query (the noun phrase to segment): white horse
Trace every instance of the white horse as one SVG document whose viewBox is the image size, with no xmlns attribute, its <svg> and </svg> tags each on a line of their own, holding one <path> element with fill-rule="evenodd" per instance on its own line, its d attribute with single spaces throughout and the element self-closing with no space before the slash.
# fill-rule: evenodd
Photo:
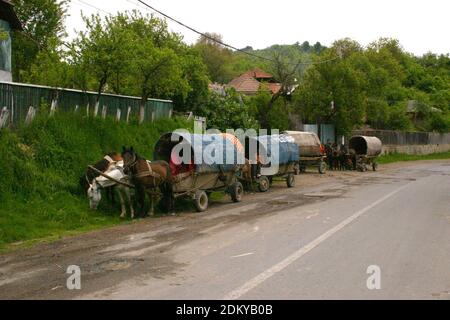
<svg viewBox="0 0 450 320">
<path fill-rule="evenodd" d="M 87 193 L 89 199 L 90 209 L 96 210 L 102 197 L 101 194 L 101 189 L 114 186 L 118 193 L 120 199 L 121 207 L 121 218 L 125 218 L 127 213 L 125 201 L 125 197 L 127 199 L 130 209 L 131 217 L 133 220 L 135 214 L 131 199 L 131 195 L 130 188 L 124 185 L 115 182 L 103 176 L 99 176 L 92 181 L 89 186 Z M 104 173 L 109 176 L 119 181 L 130 184 L 130 178 L 123 171 L 123 161 L 118 162 L 112 163 L 109 167 Z"/>
</svg>

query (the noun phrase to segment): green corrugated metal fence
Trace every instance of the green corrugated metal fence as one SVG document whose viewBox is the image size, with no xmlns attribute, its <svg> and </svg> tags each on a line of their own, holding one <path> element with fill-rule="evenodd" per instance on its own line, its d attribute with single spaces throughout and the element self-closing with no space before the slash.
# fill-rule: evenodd
<svg viewBox="0 0 450 320">
<path fill-rule="evenodd" d="M 87 113 L 89 107 L 90 114 L 94 113 L 97 94 L 94 92 L 85 92 L 78 90 L 56 88 L 16 83 L 0 82 L 0 110 L 4 107 L 8 108 L 10 115 L 9 123 L 16 124 L 25 120 L 29 107 L 32 106 L 38 109 L 44 103 L 49 106 L 56 100 L 58 110 L 74 112 L 78 105 L 78 112 Z M 128 110 L 130 110 L 130 118 L 139 116 L 140 97 L 123 96 L 108 94 L 103 94 L 100 98 L 98 112 L 97 116 L 101 117 L 104 106 L 106 107 L 106 115 L 116 117 L 120 109 L 120 120 L 126 121 Z M 144 121 L 150 121 L 161 118 L 170 118 L 173 110 L 173 101 L 167 100 L 149 99 L 146 105 L 145 116 Z"/>
</svg>

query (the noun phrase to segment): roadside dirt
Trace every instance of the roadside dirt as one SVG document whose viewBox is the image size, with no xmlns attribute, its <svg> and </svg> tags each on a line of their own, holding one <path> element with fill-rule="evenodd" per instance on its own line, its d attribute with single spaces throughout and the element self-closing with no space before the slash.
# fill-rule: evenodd
<svg viewBox="0 0 450 320">
<path fill-rule="evenodd" d="M 397 169 L 419 164 L 422 162 L 405 162 L 381 166 L 379 173 L 339 172 L 331 171 L 324 175 L 320 175 L 311 169 L 305 174 L 297 176 L 295 188 L 287 189 L 285 181 L 276 182 L 268 193 L 247 193 L 242 203 L 232 204 L 228 196 L 212 204 L 206 213 L 184 212 L 175 216 L 167 216 L 137 220 L 129 225 L 123 225 L 68 238 L 49 243 L 40 244 L 30 248 L 0 255 L 0 299 L 64 299 L 75 298 L 76 294 L 66 289 L 67 267 L 71 265 L 81 266 L 83 276 L 84 292 L 108 288 L 130 278 L 130 274 L 139 279 L 139 275 L 160 278 L 169 277 L 184 266 L 172 259 L 172 249 L 180 245 L 206 236 L 210 233 L 242 223 L 254 221 L 268 215 L 272 215 L 283 209 L 288 209 L 331 198 L 342 197 L 350 188 L 364 184 L 375 183 L 379 180 L 396 179 L 394 174 Z M 314 187 L 321 187 L 318 192 Z"/>
</svg>

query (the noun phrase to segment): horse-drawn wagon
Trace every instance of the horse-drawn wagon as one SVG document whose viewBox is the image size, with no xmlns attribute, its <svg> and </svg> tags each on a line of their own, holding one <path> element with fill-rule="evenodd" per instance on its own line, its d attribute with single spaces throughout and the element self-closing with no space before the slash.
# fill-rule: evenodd
<svg viewBox="0 0 450 320">
<path fill-rule="evenodd" d="M 356 169 L 362 172 L 367 171 L 367 166 L 372 166 L 373 171 L 376 171 L 378 167 L 378 163 L 376 161 L 377 157 L 381 154 L 382 150 L 382 143 L 380 139 L 376 137 L 362 136 L 353 136 L 349 141 L 349 149 L 354 151 L 354 153 Z"/>
<path fill-rule="evenodd" d="M 318 171 L 322 174 L 326 173 L 327 167 L 326 160 L 326 156 L 323 149 L 321 142 L 318 136 L 314 133 L 309 132 L 293 131 L 284 131 L 283 133 L 293 138 L 294 142 L 300 150 L 301 155 L 298 162 L 298 171 L 305 172 L 307 167 L 317 167 Z"/>
<path fill-rule="evenodd" d="M 242 159 L 244 159 L 242 146 L 238 143 L 237 139 L 233 140 L 229 135 L 217 134 L 187 134 L 169 133 L 160 137 L 155 147 L 154 156 L 154 160 L 162 160 L 168 162 L 171 169 L 173 182 L 172 187 L 174 198 L 186 197 L 190 197 L 194 200 L 196 208 L 199 212 L 203 212 L 208 208 L 209 200 L 209 195 L 214 191 L 224 191 L 229 194 L 234 202 L 240 202 L 244 193 L 243 185 L 238 181 L 237 174 L 242 168 L 242 165 L 238 164 L 238 154 L 242 154 Z"/>
<path fill-rule="evenodd" d="M 256 138 L 248 138 L 246 144 L 246 155 L 247 159 L 253 158 L 257 159 L 256 163 L 252 164 L 252 178 L 257 182 L 259 191 L 264 192 L 268 191 L 274 178 L 282 178 L 286 180 L 286 184 L 290 188 L 295 186 L 295 170 L 299 160 L 299 147 L 294 143 L 294 139 L 288 135 L 282 134 L 280 135 L 260 136 Z M 248 148 L 247 145 L 252 143 L 256 145 L 256 156 L 249 153 L 252 148 Z"/>
</svg>

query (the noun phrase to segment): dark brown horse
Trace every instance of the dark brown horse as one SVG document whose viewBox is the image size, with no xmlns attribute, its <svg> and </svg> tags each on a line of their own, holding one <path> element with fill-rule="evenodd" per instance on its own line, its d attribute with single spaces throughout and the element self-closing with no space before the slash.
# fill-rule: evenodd
<svg viewBox="0 0 450 320">
<path fill-rule="evenodd" d="M 148 195 L 150 199 L 150 207 L 148 215 L 154 215 L 154 202 L 159 195 L 158 189 L 163 194 L 163 203 L 167 211 L 173 210 L 173 196 L 172 185 L 173 181 L 169 164 L 165 161 L 157 161 L 151 162 L 140 156 L 134 151 L 133 146 L 129 149 L 123 147 L 122 156 L 124 163 L 124 172 L 131 176 L 131 181 L 136 190 L 136 196 L 138 203 L 138 210 L 140 215 L 144 216 L 145 195 Z"/>
<path fill-rule="evenodd" d="M 99 161 L 92 166 L 98 170 L 102 172 L 106 172 L 111 163 L 122 161 L 122 157 L 119 153 L 115 152 L 111 152 L 104 156 L 104 158 Z M 84 176 L 80 177 L 79 182 L 81 187 L 84 191 L 86 193 L 95 178 L 99 177 L 99 174 L 90 168 L 88 168 Z M 110 200 L 114 201 L 114 195 L 113 188 L 107 188 L 107 196 Z"/>
</svg>

